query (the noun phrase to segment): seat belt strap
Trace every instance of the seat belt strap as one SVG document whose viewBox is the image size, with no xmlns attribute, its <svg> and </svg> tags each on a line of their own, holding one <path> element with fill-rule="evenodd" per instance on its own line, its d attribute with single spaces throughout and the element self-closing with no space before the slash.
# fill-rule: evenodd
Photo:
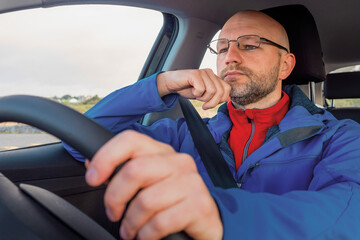
<svg viewBox="0 0 360 240">
<path fill-rule="evenodd" d="M 190 102 L 190 101 L 180 96 L 179 101 L 183 114 L 196 147 L 203 163 L 214 185 L 218 187 L 225 188 L 237 188 L 237 185 L 220 151 L 218 146 L 215 141 L 210 131 L 198 113 Z"/>
</svg>

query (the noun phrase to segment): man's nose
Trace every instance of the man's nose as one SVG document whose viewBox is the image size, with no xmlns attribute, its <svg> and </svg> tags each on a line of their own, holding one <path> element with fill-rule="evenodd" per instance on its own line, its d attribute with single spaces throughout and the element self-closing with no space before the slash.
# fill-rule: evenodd
<svg viewBox="0 0 360 240">
<path fill-rule="evenodd" d="M 226 64 L 235 63 L 241 63 L 243 60 L 242 52 L 238 47 L 236 42 L 230 42 L 229 44 L 229 48 L 226 54 L 225 58 L 225 62 Z"/>
</svg>

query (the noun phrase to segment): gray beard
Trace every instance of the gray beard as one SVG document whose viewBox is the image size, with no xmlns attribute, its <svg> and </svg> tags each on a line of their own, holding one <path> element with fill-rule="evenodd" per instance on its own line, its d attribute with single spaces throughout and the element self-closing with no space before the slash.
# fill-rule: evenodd
<svg viewBox="0 0 360 240">
<path fill-rule="evenodd" d="M 279 63 L 272 68 L 268 74 L 262 74 L 256 75 L 252 73 L 249 69 L 245 69 L 241 67 L 240 70 L 248 77 L 249 81 L 248 83 L 239 85 L 234 81 L 232 82 L 231 80 L 227 81 L 232 87 L 230 94 L 231 99 L 234 103 L 239 105 L 244 106 L 257 102 L 262 99 L 275 90 L 278 82 L 278 77 Z"/>
</svg>

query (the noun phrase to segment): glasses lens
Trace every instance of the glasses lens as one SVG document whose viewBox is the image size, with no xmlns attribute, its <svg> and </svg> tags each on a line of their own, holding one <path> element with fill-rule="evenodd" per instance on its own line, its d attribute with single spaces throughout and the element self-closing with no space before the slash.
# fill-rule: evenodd
<svg viewBox="0 0 360 240">
<path fill-rule="evenodd" d="M 218 54 L 226 52 L 228 48 L 228 40 L 226 39 L 219 39 L 212 41 L 209 45 L 210 49 L 213 53 Z"/>
<path fill-rule="evenodd" d="M 244 36 L 240 36 L 237 40 L 237 44 L 239 49 L 246 50 L 252 50 L 258 48 L 260 45 L 260 37 L 256 35 L 246 35 Z M 230 41 L 224 38 L 225 39 L 219 39 L 212 41 L 209 45 L 210 51 L 215 54 L 219 54 L 226 53 L 228 50 L 229 46 L 229 42 L 235 42 L 235 40 L 230 40 Z"/>
<path fill-rule="evenodd" d="M 240 49 L 249 50 L 255 49 L 259 47 L 260 45 L 260 38 L 259 36 L 251 35 L 249 36 L 243 36 L 239 37 L 237 41 L 238 41 L 238 46 Z"/>
</svg>

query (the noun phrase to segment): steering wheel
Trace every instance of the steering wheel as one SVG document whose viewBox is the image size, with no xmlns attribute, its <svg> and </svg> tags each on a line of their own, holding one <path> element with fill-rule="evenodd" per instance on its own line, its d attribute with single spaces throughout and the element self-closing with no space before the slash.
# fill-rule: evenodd
<svg viewBox="0 0 360 240">
<path fill-rule="evenodd" d="M 7 224 L 0 224 L 0 235 L 6 239 L 49 239 L 97 239 L 114 239 L 114 237 L 94 221 L 72 205 L 56 195 L 42 188 L 24 184 L 17 186 L 0 173 L 0 221 Z M 24 95 L 15 95 L 0 98 L 0 122 L 6 122 L 8 121 L 24 123 L 35 127 L 51 134 L 64 141 L 76 149 L 88 159 L 92 159 L 99 148 L 114 136 L 112 133 L 94 121 L 72 109 L 54 101 L 40 97 Z M 180 232 L 168 236 L 163 239 L 172 240 L 180 240 L 191 239 L 186 233 Z"/>
</svg>

